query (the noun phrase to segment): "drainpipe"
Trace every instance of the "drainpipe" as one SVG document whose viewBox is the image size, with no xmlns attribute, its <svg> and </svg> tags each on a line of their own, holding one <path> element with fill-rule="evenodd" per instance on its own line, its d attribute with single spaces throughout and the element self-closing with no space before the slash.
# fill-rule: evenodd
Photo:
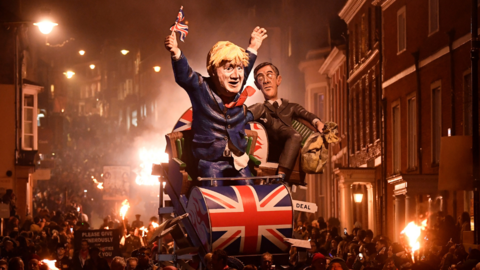
<svg viewBox="0 0 480 270">
<path fill-rule="evenodd" d="M 479 142 L 479 133 L 478 92 L 478 12 L 478 0 L 472 0 L 471 12 L 471 79 L 472 101 L 472 136 L 473 162 L 474 206 L 474 224 L 475 244 L 480 244 L 480 235 L 479 231 L 480 223 L 480 200 L 479 196 L 480 180 L 480 170 L 479 165 L 480 161 Z"/>
<path fill-rule="evenodd" d="M 416 91 L 416 99 L 417 119 L 417 152 L 418 160 L 417 158 L 418 168 L 419 174 L 422 174 L 423 170 L 422 161 L 422 145 L 421 136 L 422 132 L 421 117 L 422 108 L 421 103 L 421 80 L 419 62 L 419 51 L 412 53 L 412 55 L 414 57 L 414 61 L 416 77 L 417 86 Z"/>
<path fill-rule="evenodd" d="M 454 65 L 453 44 L 455 36 L 455 29 L 451 29 L 451 30 L 447 32 L 449 39 L 450 71 L 451 93 L 451 110 L 450 115 L 451 113 L 451 136 L 452 136 L 456 135 L 455 118 L 455 96 Z M 453 216 L 456 217 L 457 215 L 457 192 L 455 189 L 452 193 L 453 212 Z"/>
</svg>

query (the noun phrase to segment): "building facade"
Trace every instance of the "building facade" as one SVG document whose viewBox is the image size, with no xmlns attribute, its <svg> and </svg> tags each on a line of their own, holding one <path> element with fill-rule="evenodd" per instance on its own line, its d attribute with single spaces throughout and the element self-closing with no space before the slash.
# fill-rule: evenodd
<svg viewBox="0 0 480 270">
<path fill-rule="evenodd" d="M 386 170 L 388 186 L 387 215 L 390 226 L 389 233 L 395 240 L 409 221 L 420 221 L 441 211 L 456 218 L 464 211 L 470 212 L 473 193 L 466 184 L 464 191 L 439 190 L 439 177 L 441 138 L 445 136 L 472 135 L 471 113 L 470 32 L 470 11 L 471 5 L 469 1 L 454 2 L 434 0 L 387 0 L 382 3 L 384 58 L 383 66 L 384 74 L 382 84 L 385 102 L 386 140 Z"/>
</svg>

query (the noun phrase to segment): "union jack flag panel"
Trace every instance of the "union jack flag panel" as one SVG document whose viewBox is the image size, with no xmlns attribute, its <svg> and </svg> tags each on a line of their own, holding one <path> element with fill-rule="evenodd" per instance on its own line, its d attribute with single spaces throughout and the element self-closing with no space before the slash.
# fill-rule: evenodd
<svg viewBox="0 0 480 270">
<path fill-rule="evenodd" d="M 211 234 L 211 244 L 212 250 L 221 249 L 225 250 L 230 255 L 236 255 L 259 254 L 266 252 L 275 253 L 281 253 L 287 251 L 288 247 L 283 238 L 292 238 L 293 218 L 292 200 L 290 194 L 284 185 L 273 185 L 247 186 L 237 186 L 215 187 L 199 188 L 204 196 L 210 218 Z"/>
<path fill-rule="evenodd" d="M 191 128 L 193 117 L 193 113 L 192 108 L 189 108 L 180 118 L 174 127 L 173 132 L 181 131 L 190 130 Z"/>
</svg>

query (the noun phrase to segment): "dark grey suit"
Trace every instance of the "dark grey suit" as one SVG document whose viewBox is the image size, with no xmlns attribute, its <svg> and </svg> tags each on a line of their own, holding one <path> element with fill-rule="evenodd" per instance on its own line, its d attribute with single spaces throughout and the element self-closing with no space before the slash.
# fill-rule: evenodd
<svg viewBox="0 0 480 270">
<path fill-rule="evenodd" d="M 301 146 L 302 137 L 292 126 L 292 121 L 295 119 L 303 119 L 311 123 L 316 119 L 320 119 L 315 115 L 304 109 L 301 105 L 294 103 L 289 103 L 287 99 L 282 99 L 282 103 L 277 110 L 273 105 L 266 101 L 262 104 L 258 103 L 251 106 L 248 109 L 247 121 L 258 121 L 264 124 L 269 138 L 269 154 L 268 161 L 278 162 L 280 166 L 291 170 L 294 167 L 297 156 Z"/>
</svg>

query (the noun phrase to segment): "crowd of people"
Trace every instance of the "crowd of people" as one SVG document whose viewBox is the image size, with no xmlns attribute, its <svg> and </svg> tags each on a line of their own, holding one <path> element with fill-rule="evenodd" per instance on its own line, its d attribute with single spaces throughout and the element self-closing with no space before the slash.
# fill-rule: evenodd
<svg viewBox="0 0 480 270">
<path fill-rule="evenodd" d="M 299 254 L 297 248 L 292 248 L 290 252 L 291 265 L 297 269 L 305 268 L 318 270 L 325 269 L 351 269 L 355 270 L 370 269 L 439 269 L 443 270 L 452 269 L 480 269 L 480 251 L 476 249 L 466 250 L 462 242 L 463 231 L 470 231 L 470 216 L 466 212 L 461 215 L 456 224 L 453 217 L 442 212 L 437 212 L 428 219 L 429 223 L 418 239 L 420 248 L 413 253 L 409 241 L 411 240 L 404 234 L 399 235 L 399 240 L 395 242 L 385 236 L 375 235 L 373 231 L 363 229 L 358 222 L 351 232 L 339 231 L 339 221 L 333 217 L 326 222 L 323 218 L 309 222 L 300 222 L 297 226 L 295 232 L 296 238 L 310 241 L 312 247 L 307 252 L 306 259 L 298 261 Z"/>
<path fill-rule="evenodd" d="M 156 260 L 156 254 L 171 254 L 174 250 L 173 238 L 165 236 L 160 247 L 157 241 L 151 241 L 155 228 L 160 222 L 157 217 L 151 217 L 145 224 L 139 214 L 131 224 L 127 218 L 122 219 L 114 207 L 102 199 L 102 194 L 92 180 L 92 176 L 100 179 L 104 164 L 123 164 L 121 151 L 129 151 L 129 145 L 120 145 L 125 141 L 114 127 L 105 124 L 101 118 L 67 118 L 65 129 L 68 135 L 65 144 L 55 151 L 55 163 L 50 181 L 39 181 L 34 191 L 32 215 L 21 221 L 16 208 L 16 195 L 9 189 L 2 197 L 3 203 L 9 204 L 11 217 L 5 221 L 0 243 L 0 270 L 56 269 L 42 260 L 55 260 L 54 266 L 59 269 L 90 270 L 125 269 L 134 270 L 175 270 L 174 262 Z M 204 258 L 208 270 L 260 270 L 287 269 L 296 270 L 351 269 L 355 270 L 374 269 L 406 270 L 411 269 L 480 269 L 480 251 L 476 249 L 466 250 L 463 244 L 463 231 L 470 231 L 470 215 L 464 212 L 456 222 L 452 216 L 439 212 L 428 217 L 428 225 L 419 238 L 420 248 L 414 253 L 404 233 L 395 241 L 383 235 L 378 235 L 356 223 L 352 231 L 340 227 L 339 219 L 331 218 L 326 221 L 322 218 L 314 219 L 299 215 L 294 228 L 294 237 L 310 242 L 311 249 L 290 248 L 286 261 L 276 262 L 273 255 L 268 252 L 259 257 L 255 264 L 243 265 L 221 249 L 208 254 Z M 75 248 L 75 231 L 93 229 L 118 230 L 120 250 L 118 256 L 113 258 L 102 257 L 105 251 L 83 239 Z M 105 217 L 101 226 L 92 226 L 92 214 Z M 196 260 L 180 266 L 184 269 L 198 269 L 200 263 Z"/>
<path fill-rule="evenodd" d="M 37 209 L 37 213 L 33 219 L 27 219 L 21 223 L 17 216 L 12 216 L 7 222 L 0 245 L 0 269 L 54 269 L 42 260 L 55 260 L 55 265 L 58 269 L 93 270 L 125 269 L 138 270 L 176 269 L 173 262 L 156 260 L 156 254 L 173 254 L 174 248 L 172 236 L 163 239 L 162 246 L 158 247 L 158 241 L 150 241 L 159 221 L 156 217 L 152 217 L 144 224 L 140 215 L 136 215 L 135 220 L 131 223 L 114 214 L 107 216 L 99 228 L 93 228 L 88 222 L 88 217 L 73 203 L 64 208 L 47 201 L 44 206 Z M 402 233 L 396 242 L 382 235 L 375 235 L 373 231 L 362 229 L 361 223 L 356 223 L 352 231 L 341 230 L 339 220 L 335 218 L 306 221 L 297 221 L 294 230 L 294 238 L 306 240 L 312 245 L 310 249 L 291 247 L 288 256 L 288 261 L 275 263 L 273 255 L 267 252 L 254 264 L 243 266 L 221 249 L 205 255 L 206 268 L 212 270 L 238 269 L 255 270 L 289 269 L 296 270 L 351 269 L 355 270 L 372 269 L 400 270 L 405 269 L 480 269 L 480 251 L 476 249 L 466 250 L 462 243 L 462 232 L 470 229 L 470 215 L 463 213 L 456 224 L 452 216 L 438 212 L 428 219 L 429 223 L 419 238 L 420 248 L 413 254 L 408 238 Z M 107 259 L 102 256 L 103 250 L 83 239 L 75 250 L 75 231 L 101 229 L 118 230 L 120 237 L 120 253 L 118 257 Z M 200 263 L 196 260 L 184 265 L 184 269 L 198 269 Z"/>
</svg>

